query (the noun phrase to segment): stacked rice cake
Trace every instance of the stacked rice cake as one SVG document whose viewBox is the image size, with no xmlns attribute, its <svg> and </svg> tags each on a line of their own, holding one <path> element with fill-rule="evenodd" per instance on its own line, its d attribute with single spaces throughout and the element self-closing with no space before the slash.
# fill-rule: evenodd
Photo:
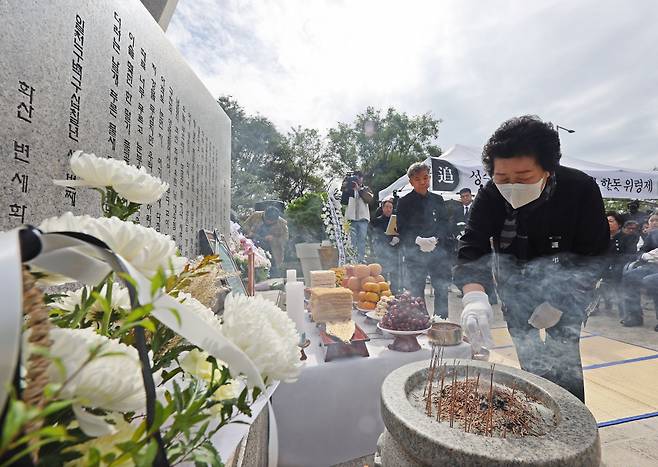
<svg viewBox="0 0 658 467">
<path fill-rule="evenodd" d="M 314 271 L 310 271 L 310 284 L 311 288 L 335 288 L 336 284 L 336 273 L 331 270 L 318 270 Z"/>
<path fill-rule="evenodd" d="M 310 306 L 313 319 L 316 323 L 346 321 L 351 320 L 352 312 L 352 301 L 353 299 L 351 290 L 341 287 L 328 288 L 311 288 L 311 295 Z"/>
</svg>

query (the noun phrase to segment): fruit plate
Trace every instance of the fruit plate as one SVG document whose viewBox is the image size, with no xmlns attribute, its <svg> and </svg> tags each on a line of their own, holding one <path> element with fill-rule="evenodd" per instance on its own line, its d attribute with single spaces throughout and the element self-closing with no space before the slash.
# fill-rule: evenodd
<svg viewBox="0 0 658 467">
<path fill-rule="evenodd" d="M 420 350 L 421 347 L 417 340 L 417 336 L 427 332 L 431 327 L 422 330 L 410 331 L 404 331 L 390 330 L 381 326 L 381 322 L 376 325 L 380 330 L 393 336 L 394 338 L 393 343 L 389 344 L 388 348 L 395 351 L 408 352 L 414 352 Z"/>
<path fill-rule="evenodd" d="M 410 336 L 423 334 L 427 332 L 431 329 L 431 326 L 425 329 L 411 331 L 407 331 L 393 330 L 382 327 L 380 323 L 378 323 L 377 327 L 381 330 L 392 335 L 397 336 Z"/>
<path fill-rule="evenodd" d="M 376 321 L 380 321 L 382 318 L 378 316 L 374 310 L 373 310 L 366 312 L 366 316 L 371 319 Z"/>
</svg>

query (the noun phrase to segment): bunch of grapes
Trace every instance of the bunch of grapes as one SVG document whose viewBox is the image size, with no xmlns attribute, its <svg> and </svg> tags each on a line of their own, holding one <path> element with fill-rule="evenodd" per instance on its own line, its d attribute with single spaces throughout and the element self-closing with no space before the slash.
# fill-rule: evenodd
<svg viewBox="0 0 658 467">
<path fill-rule="evenodd" d="M 409 292 L 405 292 L 397 296 L 388 303 L 388 309 L 381 321 L 381 327 L 388 329 L 402 331 L 413 331 L 426 329 L 429 325 L 429 317 L 427 313 L 425 303 L 423 299 L 418 297 L 412 297 Z"/>
</svg>

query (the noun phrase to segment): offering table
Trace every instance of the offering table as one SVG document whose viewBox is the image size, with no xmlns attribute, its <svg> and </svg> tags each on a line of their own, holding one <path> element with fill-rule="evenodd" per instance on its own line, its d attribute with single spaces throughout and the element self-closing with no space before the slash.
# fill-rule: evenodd
<svg viewBox="0 0 658 467">
<path fill-rule="evenodd" d="M 385 336 L 377 333 L 376 323 L 354 310 L 352 319 L 370 336 L 370 341 L 366 343 L 370 357 L 357 356 L 325 362 L 325 348 L 319 346 L 320 338 L 315 324 L 309 321 L 305 323 L 305 333 L 312 343 L 305 350 L 308 357 L 296 382 L 280 384 L 273 398 L 273 407 L 277 421 L 279 441 L 279 465 L 283 467 L 294 466 L 329 466 L 373 453 L 377 446 L 377 440 L 384 428 L 380 413 L 380 392 L 383 381 L 390 372 L 408 363 L 420 360 L 430 361 L 430 346 L 426 336 L 418 337 L 422 349 L 416 352 L 399 352 L 391 350 L 387 347 L 393 341 L 392 336 Z M 462 344 L 454 347 L 445 347 L 445 358 L 458 358 L 466 352 L 470 353 L 470 346 Z"/>
</svg>

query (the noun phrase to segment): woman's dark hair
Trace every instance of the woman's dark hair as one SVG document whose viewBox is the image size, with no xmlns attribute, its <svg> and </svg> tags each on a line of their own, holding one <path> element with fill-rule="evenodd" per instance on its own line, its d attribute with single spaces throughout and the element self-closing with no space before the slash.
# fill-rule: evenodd
<svg viewBox="0 0 658 467">
<path fill-rule="evenodd" d="M 561 157 L 559 136 L 551 123 L 541 121 L 537 116 L 526 115 L 505 121 L 491 136 L 483 149 L 482 160 L 485 169 L 491 177 L 493 173 L 494 159 L 499 158 L 510 158 L 529 155 L 535 156 L 540 166 L 545 170 L 552 173 L 557 169 Z"/>
<path fill-rule="evenodd" d="M 617 223 L 620 227 L 621 228 L 624 224 L 624 219 L 622 215 L 615 211 L 610 211 L 606 212 L 606 218 L 609 217 L 613 217 Z"/>
<path fill-rule="evenodd" d="M 393 207 L 394 205 L 393 200 L 387 198 L 381 202 L 381 206 L 383 209 L 383 207 L 386 203 L 390 203 Z"/>
</svg>

